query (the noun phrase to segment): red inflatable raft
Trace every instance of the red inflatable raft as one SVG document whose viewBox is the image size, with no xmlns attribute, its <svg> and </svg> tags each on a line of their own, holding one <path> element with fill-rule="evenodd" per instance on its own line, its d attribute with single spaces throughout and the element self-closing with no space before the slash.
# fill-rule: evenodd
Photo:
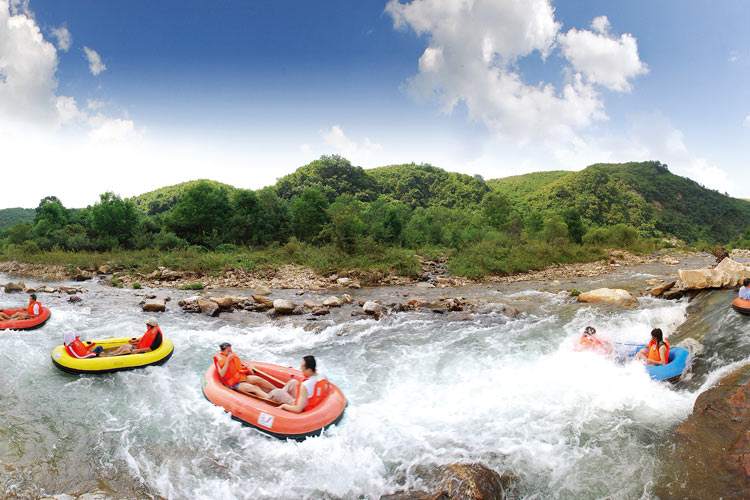
<svg viewBox="0 0 750 500">
<path fill-rule="evenodd" d="M 338 387 L 330 382 L 327 396 L 316 406 L 310 410 L 297 413 L 281 410 L 274 403 L 248 396 L 224 386 L 218 376 L 215 366 L 212 364 L 206 373 L 203 388 L 204 395 L 212 403 L 225 409 L 235 419 L 265 434 L 281 439 L 303 440 L 309 437 L 320 435 L 322 431 L 328 427 L 337 424 L 342 418 L 348 402 Z M 274 385 L 280 386 L 274 378 L 285 383 L 293 377 L 301 377 L 303 373 L 294 369 L 265 363 L 251 362 L 257 369 L 270 376 L 265 378 Z"/>
<path fill-rule="evenodd" d="M 750 315 L 750 300 L 742 299 L 738 297 L 733 300 L 732 305 L 733 309 L 741 314 Z"/>
<path fill-rule="evenodd" d="M 41 315 L 22 320 L 12 320 L 0 321 L 0 330 L 30 330 L 42 327 L 47 322 L 51 316 L 50 310 L 46 307 L 42 307 Z M 18 308 L 14 309 L 5 309 L 1 311 L 7 315 L 12 315 L 18 312 L 25 312 L 26 308 Z"/>
</svg>

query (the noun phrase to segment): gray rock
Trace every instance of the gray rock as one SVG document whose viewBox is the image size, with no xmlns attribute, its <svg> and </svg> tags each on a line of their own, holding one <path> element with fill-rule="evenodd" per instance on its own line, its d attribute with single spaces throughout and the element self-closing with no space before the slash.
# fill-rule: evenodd
<svg viewBox="0 0 750 500">
<path fill-rule="evenodd" d="M 155 299 L 150 299 L 144 302 L 141 309 L 145 312 L 164 312 L 166 309 L 166 303 L 163 299 L 153 298 Z"/>
<path fill-rule="evenodd" d="M 275 314 L 292 314 L 297 306 L 293 302 L 285 299 L 277 299 L 273 301 L 273 307 Z"/>
<path fill-rule="evenodd" d="M 26 285 L 22 282 L 15 283 L 13 282 L 9 282 L 4 285 L 5 294 L 6 293 L 16 293 L 23 292 L 23 291 L 26 287 Z"/>
<path fill-rule="evenodd" d="M 342 304 L 342 300 L 339 298 L 335 296 L 330 296 L 323 300 L 323 305 L 327 307 L 340 307 Z"/>
<path fill-rule="evenodd" d="M 209 299 L 199 298 L 197 302 L 198 307 L 201 313 L 213 317 L 218 316 L 220 309 L 218 304 L 212 300 Z"/>
<path fill-rule="evenodd" d="M 382 305 L 374 301 L 366 301 L 362 307 L 363 311 L 367 314 L 373 316 L 380 316 L 384 310 Z"/>
</svg>

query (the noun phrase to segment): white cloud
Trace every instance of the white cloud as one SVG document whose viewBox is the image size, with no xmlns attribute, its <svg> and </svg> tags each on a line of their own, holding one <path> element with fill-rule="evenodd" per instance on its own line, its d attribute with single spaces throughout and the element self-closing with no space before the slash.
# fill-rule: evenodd
<svg viewBox="0 0 750 500">
<path fill-rule="evenodd" d="M 609 20 L 602 15 L 592 22 L 595 32 L 573 30 L 559 36 L 560 23 L 555 19 L 554 10 L 549 0 L 416 0 L 406 3 L 389 0 L 385 10 L 392 17 L 396 28 L 412 28 L 418 35 L 427 35 L 428 45 L 419 60 L 419 71 L 408 83 L 409 89 L 418 97 L 436 100 L 444 113 L 451 113 L 460 103 L 465 105 L 471 118 L 482 123 L 501 136 L 523 143 L 536 139 L 548 142 L 563 142 L 574 141 L 579 130 L 607 118 L 597 85 L 621 91 L 630 90 L 629 80 L 645 71 L 645 66 L 638 57 L 636 40 L 630 34 L 615 38 L 609 34 Z M 544 59 L 555 49 L 557 40 L 568 49 L 562 53 L 569 61 L 572 70 L 560 88 L 548 83 L 533 85 L 525 83 L 518 69 L 517 61 L 536 52 Z"/>
<path fill-rule="evenodd" d="M 320 133 L 326 145 L 335 149 L 337 153 L 342 155 L 355 162 L 361 162 L 382 149 L 381 145 L 373 142 L 367 137 L 360 143 L 354 141 L 347 136 L 339 125 L 334 125 L 329 129 Z"/>
<path fill-rule="evenodd" d="M 87 136 L 94 142 L 125 142 L 140 138 L 142 134 L 136 128 L 132 120 L 117 118 L 112 118 L 101 115 L 96 115 L 89 118 L 89 123 L 92 127 Z"/>
<path fill-rule="evenodd" d="M 740 54 L 737 50 L 732 50 L 729 55 L 728 60 L 730 63 L 734 63 L 740 60 Z"/>
<path fill-rule="evenodd" d="M 743 124 L 746 128 L 750 128 L 750 114 L 748 114 L 744 119 Z"/>
<path fill-rule="evenodd" d="M 83 49 L 86 58 L 88 62 L 90 71 L 92 75 L 97 76 L 107 69 L 107 68 L 98 52 L 88 47 L 84 46 Z"/>
<path fill-rule="evenodd" d="M 64 52 L 68 52 L 72 44 L 72 35 L 64 24 L 61 27 L 53 28 L 50 32 L 57 42 L 58 49 Z"/>
<path fill-rule="evenodd" d="M 609 33 L 609 22 L 605 15 L 594 19 L 592 25 L 593 31 L 572 29 L 558 37 L 563 54 L 575 70 L 580 72 L 586 77 L 587 81 L 604 86 L 612 90 L 623 92 L 632 90 L 630 80 L 648 72 L 647 66 L 640 60 L 636 39 L 631 34 L 624 34 L 617 38 Z"/>
</svg>

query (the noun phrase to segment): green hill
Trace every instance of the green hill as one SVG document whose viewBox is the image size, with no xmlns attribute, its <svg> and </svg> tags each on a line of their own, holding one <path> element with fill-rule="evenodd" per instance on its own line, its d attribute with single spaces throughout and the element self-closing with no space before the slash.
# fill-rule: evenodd
<svg viewBox="0 0 750 500">
<path fill-rule="evenodd" d="M 19 208 L 7 208 L 5 209 L 0 209 L 0 230 L 2 230 L 17 224 L 24 223 L 29 223 L 33 222 L 35 215 L 35 209 Z"/>
<path fill-rule="evenodd" d="M 153 215 L 165 212 L 172 208 L 176 203 L 182 193 L 186 190 L 202 182 L 206 182 L 227 191 L 228 195 L 238 189 L 230 185 L 210 180 L 198 179 L 160 188 L 131 198 L 137 207 L 148 214 Z"/>
<path fill-rule="evenodd" d="M 671 173 L 666 166 L 658 162 L 633 162 L 621 164 L 596 164 L 577 172 L 543 172 L 488 181 L 491 187 L 506 194 L 524 208 L 561 212 L 568 209 L 577 209 L 586 225 L 605 226 L 621 223 L 632 225 L 645 234 L 661 234 L 672 235 L 690 242 L 701 240 L 726 242 L 736 238 L 750 227 L 750 203 L 744 200 L 736 199 L 706 188 L 691 180 Z"/>
</svg>

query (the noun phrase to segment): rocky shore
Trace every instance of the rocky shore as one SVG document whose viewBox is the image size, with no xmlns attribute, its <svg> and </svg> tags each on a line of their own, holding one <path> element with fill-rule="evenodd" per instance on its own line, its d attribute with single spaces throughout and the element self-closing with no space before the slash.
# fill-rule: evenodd
<svg viewBox="0 0 750 500">
<path fill-rule="evenodd" d="M 194 289 L 236 288 L 241 289 L 298 289 L 313 290 L 354 289 L 366 286 L 397 286 L 413 284 L 427 288 L 447 288 L 486 283 L 513 283 L 529 281 L 550 281 L 601 276 L 619 268 L 648 263 L 679 264 L 682 259 L 695 253 L 685 252 L 663 252 L 642 256 L 623 251 L 612 250 L 606 259 L 594 262 L 558 265 L 539 270 L 503 276 L 491 276 L 475 280 L 450 275 L 444 260 L 421 260 L 421 273 L 414 277 L 401 276 L 376 272 L 364 272 L 356 270 L 341 271 L 335 274 L 323 276 L 308 268 L 287 264 L 278 268 L 249 271 L 238 269 L 230 269 L 216 275 L 211 274 L 176 270 L 161 267 L 148 274 L 139 273 L 104 265 L 97 268 L 68 268 L 58 265 L 46 265 L 15 262 L 0 262 L 0 272 L 8 275 L 46 280 L 62 280 L 87 281 L 97 277 L 105 280 L 114 286 L 133 287 Z"/>
</svg>

